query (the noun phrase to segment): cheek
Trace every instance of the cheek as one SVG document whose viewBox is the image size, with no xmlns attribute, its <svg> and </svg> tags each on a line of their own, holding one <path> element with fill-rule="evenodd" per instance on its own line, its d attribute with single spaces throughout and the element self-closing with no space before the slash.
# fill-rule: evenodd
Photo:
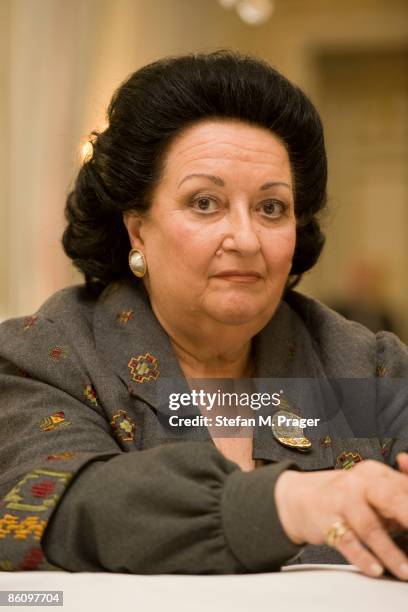
<svg viewBox="0 0 408 612">
<path fill-rule="evenodd" d="M 180 217 L 176 217 L 166 227 L 162 227 L 160 232 L 156 233 L 152 240 L 146 245 L 149 251 L 154 253 L 155 259 L 160 260 L 166 265 L 177 265 L 179 270 L 196 270 L 208 267 L 209 262 L 213 253 L 212 236 L 207 232 L 198 230 L 196 225 L 192 225 L 184 222 Z"/>
<path fill-rule="evenodd" d="M 289 269 L 290 269 L 296 243 L 296 231 L 294 228 L 293 231 L 286 231 L 277 233 L 271 236 L 269 235 L 264 243 L 264 250 L 267 266 L 275 275 L 280 272 L 283 274 L 287 274 Z"/>
</svg>

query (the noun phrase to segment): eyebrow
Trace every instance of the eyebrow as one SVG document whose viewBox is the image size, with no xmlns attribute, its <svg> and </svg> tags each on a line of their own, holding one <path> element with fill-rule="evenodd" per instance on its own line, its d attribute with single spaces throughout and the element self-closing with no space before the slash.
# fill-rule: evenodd
<svg viewBox="0 0 408 612">
<path fill-rule="evenodd" d="M 225 186 L 225 182 L 221 178 L 217 176 L 204 173 L 196 173 L 185 176 L 181 181 L 178 186 L 179 187 L 187 180 L 193 178 L 199 177 L 200 178 L 207 178 L 217 185 L 223 187 Z M 260 186 L 259 190 L 265 190 L 271 187 L 278 186 L 282 186 L 287 188 L 291 191 L 291 188 L 289 184 L 285 182 L 279 181 L 269 181 Z"/>
</svg>

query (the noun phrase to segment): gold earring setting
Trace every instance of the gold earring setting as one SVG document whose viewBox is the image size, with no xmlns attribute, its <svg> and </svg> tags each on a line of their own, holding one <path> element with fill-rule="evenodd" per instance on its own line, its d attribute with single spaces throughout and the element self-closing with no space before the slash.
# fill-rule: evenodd
<svg viewBox="0 0 408 612">
<path fill-rule="evenodd" d="M 131 249 L 129 256 L 129 266 L 131 270 L 136 277 L 141 278 L 146 274 L 147 268 L 147 264 L 145 256 L 143 252 L 138 249 Z"/>
</svg>

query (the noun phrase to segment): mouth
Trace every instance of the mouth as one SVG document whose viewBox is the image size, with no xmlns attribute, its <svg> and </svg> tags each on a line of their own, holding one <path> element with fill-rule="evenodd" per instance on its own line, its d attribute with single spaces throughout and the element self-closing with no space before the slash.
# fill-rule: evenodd
<svg viewBox="0 0 408 612">
<path fill-rule="evenodd" d="M 215 278 L 226 281 L 242 283 L 253 283 L 258 281 L 262 278 L 261 274 L 255 271 L 250 270 L 246 271 L 238 270 L 227 270 L 214 275 L 214 279 Z"/>
</svg>

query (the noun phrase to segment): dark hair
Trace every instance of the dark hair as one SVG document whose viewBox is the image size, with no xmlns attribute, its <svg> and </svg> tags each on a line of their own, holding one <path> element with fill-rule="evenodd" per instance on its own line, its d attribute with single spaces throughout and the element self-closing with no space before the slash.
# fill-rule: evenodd
<svg viewBox="0 0 408 612">
<path fill-rule="evenodd" d="M 318 113 L 306 95 L 264 60 L 229 50 L 219 50 L 211 53 L 197 53 L 160 59 L 143 67 L 131 75 L 115 92 L 108 108 L 108 128 L 100 133 L 92 132 L 93 155 L 80 168 L 73 191 L 68 195 L 65 211 L 68 224 L 63 235 L 63 246 L 66 253 L 84 274 L 87 290 L 97 293 L 112 281 L 131 275 L 128 265 L 129 240 L 122 216 L 123 212 L 130 209 L 148 210 L 151 195 L 161 175 L 165 153 L 175 136 L 192 124 L 211 118 L 231 118 L 266 128 L 279 137 L 287 149 L 294 177 L 297 238 L 291 273 L 293 286 L 303 273 L 315 264 L 323 248 L 324 240 L 317 214 L 326 206 L 327 165 L 322 126 Z"/>
</svg>

